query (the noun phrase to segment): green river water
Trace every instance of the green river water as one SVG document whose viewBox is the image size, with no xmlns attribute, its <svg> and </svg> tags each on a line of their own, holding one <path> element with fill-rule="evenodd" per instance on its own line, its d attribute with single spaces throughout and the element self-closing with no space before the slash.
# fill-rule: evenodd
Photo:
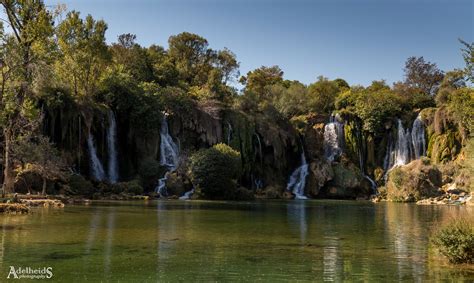
<svg viewBox="0 0 474 283">
<path fill-rule="evenodd" d="M 209 281 L 364 281 L 379 282 L 402 281 L 474 281 L 474 268 L 464 266 L 453 267 L 440 259 L 429 245 L 429 234 L 442 223 L 460 215 L 474 215 L 474 207 L 438 206 L 419 206 L 411 204 L 308 200 L 303 201 L 227 202 L 184 201 L 112 202 L 95 202 L 90 205 L 69 205 L 62 209 L 41 208 L 28 215 L 0 215 L 0 282 L 5 282 L 11 266 L 18 267 L 52 267 L 53 278 L 45 281 L 72 282 L 133 282 L 180 281 L 184 282 Z"/>
</svg>

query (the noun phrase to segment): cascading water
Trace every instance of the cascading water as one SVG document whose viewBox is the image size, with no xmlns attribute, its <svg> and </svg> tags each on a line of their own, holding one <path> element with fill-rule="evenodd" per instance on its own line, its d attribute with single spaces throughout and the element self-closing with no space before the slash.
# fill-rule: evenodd
<svg viewBox="0 0 474 283">
<path fill-rule="evenodd" d="M 229 146 L 232 138 L 233 130 L 232 126 L 228 121 L 227 123 L 228 127 L 227 132 L 227 143 Z"/>
<path fill-rule="evenodd" d="M 394 165 L 402 165 L 407 164 L 410 160 L 410 140 L 411 142 L 410 132 L 407 128 L 406 131 L 403 126 L 402 121 L 398 118 L 397 124 L 398 132 L 397 130 L 397 135 L 398 137 L 395 149 Z"/>
<path fill-rule="evenodd" d="M 257 133 L 253 134 L 256 136 L 258 144 L 258 153 L 260 158 L 260 162 L 262 165 L 263 161 L 262 146 L 261 139 L 260 141 L 260 137 Z"/>
<path fill-rule="evenodd" d="M 107 138 L 108 156 L 109 154 L 108 161 L 108 179 L 110 183 L 115 183 L 119 180 L 118 167 L 117 159 L 116 142 L 116 119 L 113 111 L 109 111 L 109 124 L 107 130 Z"/>
<path fill-rule="evenodd" d="M 167 167 L 171 170 L 175 169 L 178 163 L 178 155 L 179 151 L 178 147 L 174 142 L 169 132 L 168 125 L 165 115 L 162 121 L 160 133 L 161 140 L 160 145 L 160 164 Z"/>
<path fill-rule="evenodd" d="M 425 137 L 425 131 L 424 124 L 421 118 L 420 114 L 419 114 L 413 123 L 411 135 L 414 152 L 414 155 L 415 159 L 419 159 L 420 157 L 425 155 L 426 142 Z"/>
<path fill-rule="evenodd" d="M 160 136 L 161 140 L 160 145 L 160 164 L 168 168 L 168 172 L 171 172 L 175 170 L 178 164 L 179 149 L 169 133 L 168 123 L 167 122 L 166 115 L 164 115 L 161 125 Z M 166 196 L 166 181 L 168 177 L 167 173 L 163 178 L 159 179 L 159 183 L 155 189 L 155 191 L 161 195 Z"/>
<path fill-rule="evenodd" d="M 99 181 L 103 181 L 105 178 L 105 172 L 101 162 L 98 158 L 94 140 L 92 134 L 89 132 L 87 140 L 89 155 L 90 155 L 91 167 L 92 174 L 95 180 Z"/>
<path fill-rule="evenodd" d="M 323 142 L 325 158 L 329 161 L 334 161 L 336 157 L 342 154 L 343 150 L 344 142 L 344 124 L 338 121 L 338 116 L 331 116 L 329 123 L 325 125 L 324 132 L 324 142 Z"/>
<path fill-rule="evenodd" d="M 185 192 L 183 196 L 179 197 L 180 200 L 189 200 L 192 194 L 194 194 L 194 187 L 193 189 L 187 192 Z"/>
<path fill-rule="evenodd" d="M 306 178 L 308 174 L 308 165 L 305 156 L 304 152 L 303 150 L 301 157 L 301 159 L 302 165 L 295 170 L 291 175 L 289 181 L 287 185 L 287 190 L 292 192 L 295 196 L 295 199 L 306 199 L 308 198 L 304 195 L 304 191 L 306 184 Z"/>
<path fill-rule="evenodd" d="M 386 173 L 396 166 L 404 165 L 415 159 L 418 159 L 426 154 L 426 145 L 424 124 L 419 114 L 418 117 L 414 120 L 411 131 L 408 129 L 404 129 L 402 122 L 399 118 L 397 121 L 397 137 L 396 141 L 390 140 L 387 145 L 387 152 L 384 161 L 384 165 Z"/>
</svg>

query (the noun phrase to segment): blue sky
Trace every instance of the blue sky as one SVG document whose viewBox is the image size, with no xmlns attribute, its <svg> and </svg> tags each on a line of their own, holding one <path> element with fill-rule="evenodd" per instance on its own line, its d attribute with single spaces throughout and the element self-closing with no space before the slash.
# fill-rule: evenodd
<svg viewBox="0 0 474 283">
<path fill-rule="evenodd" d="M 168 36 L 185 31 L 196 33 L 206 38 L 213 49 L 227 47 L 235 52 L 241 64 L 241 74 L 263 65 L 279 65 L 285 73 L 285 78 L 311 84 L 318 76 L 323 75 L 332 79 L 339 77 L 346 79 L 349 83 L 366 85 L 377 79 L 385 79 L 390 83 L 403 79 L 403 65 L 408 56 L 423 56 L 428 60 L 436 63 L 444 70 L 463 67 L 458 37 L 468 41 L 474 41 L 474 0 L 352 0 L 295 0 L 252 0 L 88 0 L 64 1 L 46 0 L 47 5 L 53 5 L 59 2 L 67 5 L 68 9 L 79 10 L 83 15 L 90 14 L 108 23 L 107 42 L 114 42 L 121 33 L 136 33 L 138 43 L 145 46 L 155 43 L 166 47 Z"/>
</svg>

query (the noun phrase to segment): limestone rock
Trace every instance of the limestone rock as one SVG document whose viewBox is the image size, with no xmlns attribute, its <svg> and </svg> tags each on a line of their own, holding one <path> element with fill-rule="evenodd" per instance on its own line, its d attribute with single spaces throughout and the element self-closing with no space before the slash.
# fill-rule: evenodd
<svg viewBox="0 0 474 283">
<path fill-rule="evenodd" d="M 428 159 L 424 159 L 420 160 L 415 160 L 406 165 L 397 167 L 393 169 L 389 172 L 386 186 L 387 188 L 387 198 L 392 201 L 411 202 L 420 200 L 426 198 L 436 196 L 440 194 L 439 189 L 442 184 L 442 180 L 441 173 L 436 166 L 430 165 Z"/>
</svg>

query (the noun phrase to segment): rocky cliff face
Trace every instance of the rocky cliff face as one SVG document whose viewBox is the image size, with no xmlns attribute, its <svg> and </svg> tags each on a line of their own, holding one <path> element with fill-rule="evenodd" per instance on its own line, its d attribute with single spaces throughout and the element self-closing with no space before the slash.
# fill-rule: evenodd
<svg viewBox="0 0 474 283">
<path fill-rule="evenodd" d="M 384 185 L 387 176 L 387 189 L 393 199 L 417 198 L 432 194 L 440 184 L 434 179 L 435 169 L 426 169 L 428 165 L 415 165 L 386 174 L 385 165 L 390 144 L 396 142 L 396 122 L 386 124 L 386 134 L 378 136 L 365 133 L 358 122 L 350 117 L 344 117 L 344 142 L 342 154 L 330 162 L 324 155 L 325 126 L 330 116 L 312 114 L 289 121 L 267 111 L 248 113 L 234 109 L 214 101 L 200 103 L 196 102 L 186 111 L 170 112 L 168 121 L 170 133 L 180 149 L 181 168 L 173 176 L 173 187 L 179 187 L 179 183 L 186 183 L 186 189 L 190 186 L 186 174 L 186 160 L 194 151 L 220 143 L 226 143 L 241 153 L 244 174 L 240 184 L 267 197 L 283 197 L 288 179 L 292 171 L 301 165 L 301 151 L 305 151 L 309 169 L 305 194 L 312 197 L 353 198 L 371 195 L 371 191 L 367 176 L 377 180 L 378 185 Z M 111 109 L 104 105 L 88 105 L 68 101 L 55 107 L 46 107 L 43 130 L 64 153 L 70 163 L 77 172 L 85 176 L 92 177 L 87 137 L 93 135 L 98 158 L 106 168 L 108 162 L 106 142 L 106 131 L 109 122 L 108 117 Z M 117 112 L 117 144 L 120 180 L 126 181 L 134 179 L 143 171 L 143 164 L 153 164 L 149 161 L 159 162 L 160 142 L 159 124 L 162 118 L 159 113 L 154 119 L 158 126 L 148 130 L 134 128 L 128 113 Z M 465 132 L 453 124 L 443 108 L 426 108 L 420 114 L 426 127 L 427 156 L 432 164 L 446 164 L 457 158 L 467 137 Z M 150 188 L 163 173 L 164 169 L 155 169 L 153 173 L 147 172 L 146 188 Z M 415 182 L 405 189 L 398 186 L 394 178 L 425 180 Z"/>
</svg>

